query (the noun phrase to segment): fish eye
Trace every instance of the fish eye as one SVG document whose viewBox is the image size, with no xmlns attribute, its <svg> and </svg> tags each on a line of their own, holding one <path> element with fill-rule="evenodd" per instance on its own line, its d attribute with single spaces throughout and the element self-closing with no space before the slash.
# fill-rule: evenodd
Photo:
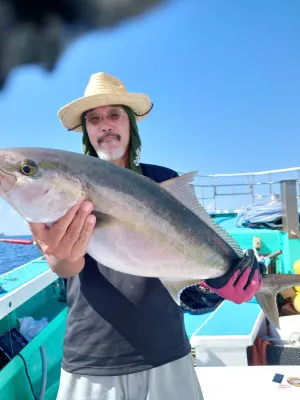
<svg viewBox="0 0 300 400">
<path fill-rule="evenodd" d="M 29 160 L 24 160 L 20 165 L 20 172 L 25 175 L 27 176 L 31 176 L 35 174 L 37 171 L 37 166 L 33 161 Z"/>
</svg>

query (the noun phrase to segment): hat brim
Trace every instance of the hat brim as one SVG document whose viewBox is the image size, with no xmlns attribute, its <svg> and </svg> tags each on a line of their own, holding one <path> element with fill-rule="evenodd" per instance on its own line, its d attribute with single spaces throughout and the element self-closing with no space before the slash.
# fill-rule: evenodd
<svg viewBox="0 0 300 400">
<path fill-rule="evenodd" d="M 82 97 L 71 102 L 61 108 L 58 112 L 58 116 L 64 126 L 69 130 L 73 130 L 78 132 L 82 132 L 81 121 L 81 115 L 86 111 L 93 108 L 110 105 L 124 105 L 130 107 L 135 113 L 142 116 L 136 116 L 136 120 L 138 121 L 146 118 L 152 106 L 151 100 L 146 94 L 132 93 L 127 93 L 125 94 L 98 94 Z"/>
</svg>

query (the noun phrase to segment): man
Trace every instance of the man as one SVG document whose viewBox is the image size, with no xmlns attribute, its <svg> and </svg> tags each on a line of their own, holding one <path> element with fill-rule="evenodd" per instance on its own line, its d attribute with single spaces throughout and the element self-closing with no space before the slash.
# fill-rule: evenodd
<svg viewBox="0 0 300 400">
<path fill-rule="evenodd" d="M 116 400 L 180 400 L 184 399 L 199 400 L 203 398 L 193 366 L 190 350 L 190 345 L 185 332 L 182 308 L 176 304 L 159 279 L 128 275 L 110 269 L 98 263 L 86 253 L 88 241 L 95 225 L 95 217 L 91 213 L 94 205 L 84 199 L 49 229 L 41 224 L 31 224 L 33 235 L 44 251 L 50 267 L 59 275 L 68 279 L 67 288 L 68 314 L 58 399 L 79 400 L 101 399 Z M 140 163 L 141 143 L 136 122 L 147 116 L 152 108 L 151 100 L 144 94 L 129 93 L 119 79 L 105 73 L 95 73 L 90 78 L 84 96 L 63 107 L 57 115 L 68 130 L 83 131 L 84 154 L 101 158 L 159 182 L 178 176 L 176 172 L 168 168 Z M 210 287 L 222 296 L 240 302 L 250 299 L 259 288 L 261 283 L 257 265 L 249 262 L 233 269 L 231 273 L 218 279 L 203 282 L 203 286 Z M 238 276 L 243 283 L 243 287 L 232 285 Z M 244 275 L 248 279 L 250 273 L 253 277 L 245 287 Z"/>
</svg>

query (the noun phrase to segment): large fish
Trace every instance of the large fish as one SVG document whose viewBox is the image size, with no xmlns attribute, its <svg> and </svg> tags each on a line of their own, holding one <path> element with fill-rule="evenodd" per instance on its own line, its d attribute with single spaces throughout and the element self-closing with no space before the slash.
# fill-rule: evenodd
<svg viewBox="0 0 300 400">
<path fill-rule="evenodd" d="M 214 278 L 222 275 L 239 261 L 245 255 L 237 242 L 210 217 L 197 201 L 192 181 L 197 172 L 191 172 L 160 184 L 131 171 L 100 159 L 71 152 L 60 150 L 37 148 L 15 148 L 0 151 L 0 194 L 27 222 L 38 222 L 50 225 L 61 217 L 84 196 L 94 204 L 97 223 L 88 245 L 87 252 L 99 262 L 110 268 L 129 274 L 160 278 L 173 297 L 178 300 L 178 295 L 184 287 L 195 284 L 201 279 Z M 300 285 L 300 275 L 279 275 L 273 274 L 264 276 L 263 288 L 255 295 L 267 318 L 279 327 L 279 320 L 276 298 L 276 293 L 284 288 Z"/>
</svg>

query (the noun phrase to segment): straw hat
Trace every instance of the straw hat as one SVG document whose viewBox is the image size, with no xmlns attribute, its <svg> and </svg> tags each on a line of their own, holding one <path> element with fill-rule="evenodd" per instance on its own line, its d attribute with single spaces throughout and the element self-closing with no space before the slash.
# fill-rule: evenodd
<svg viewBox="0 0 300 400">
<path fill-rule="evenodd" d="M 81 124 L 81 117 L 82 113 L 90 109 L 102 106 L 111 105 L 125 105 L 131 108 L 135 114 L 137 121 L 144 119 L 152 108 L 152 104 L 150 99 L 146 94 L 134 93 L 128 92 L 121 80 L 108 74 L 103 72 L 99 72 L 91 75 L 84 93 L 83 97 L 79 98 L 64 106 L 58 111 L 58 116 L 62 123 L 68 130 L 72 130 L 80 132 L 82 131 Z"/>
</svg>

